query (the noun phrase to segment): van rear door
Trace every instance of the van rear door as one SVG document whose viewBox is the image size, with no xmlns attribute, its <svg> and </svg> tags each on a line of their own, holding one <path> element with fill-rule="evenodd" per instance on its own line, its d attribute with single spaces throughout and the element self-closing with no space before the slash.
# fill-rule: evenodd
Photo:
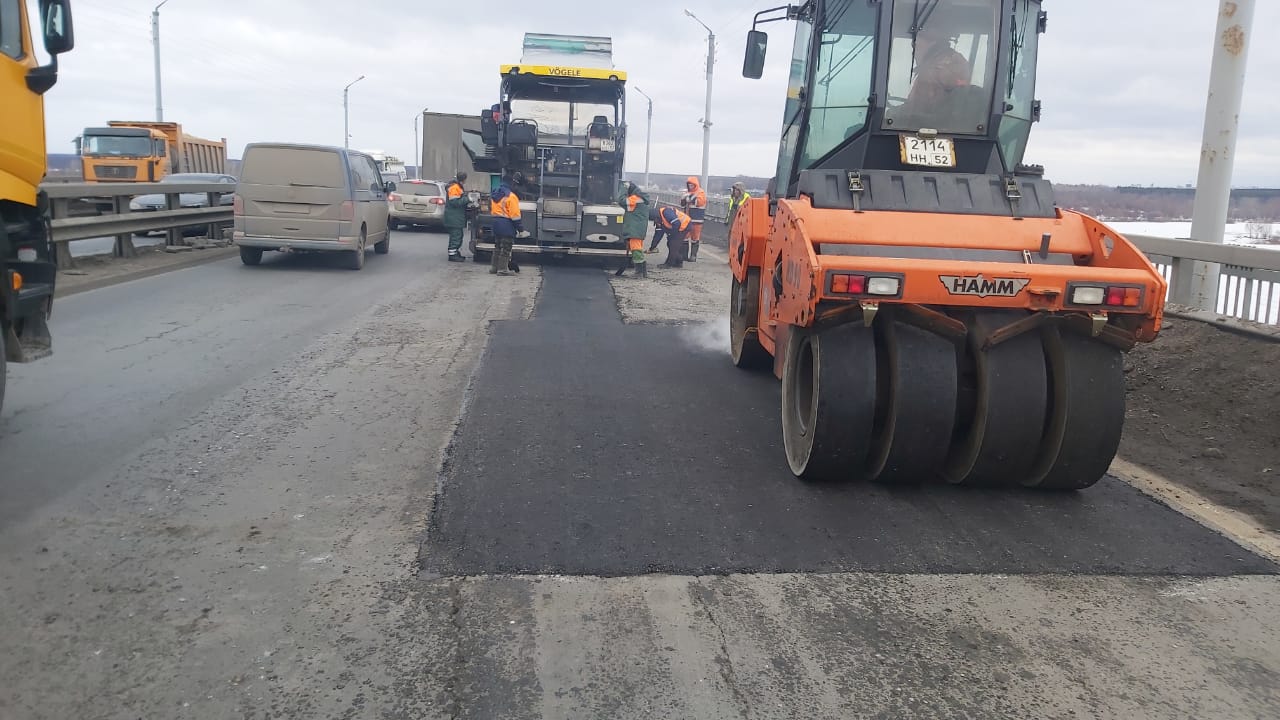
<svg viewBox="0 0 1280 720">
<path fill-rule="evenodd" d="M 341 154 L 334 150 L 290 147 L 258 146 L 246 150 L 237 191 L 243 202 L 245 236 L 306 240 L 338 240 L 344 225 L 349 226 L 351 208 L 344 224 L 343 205 L 352 199 L 349 192 L 347 174 Z"/>
</svg>

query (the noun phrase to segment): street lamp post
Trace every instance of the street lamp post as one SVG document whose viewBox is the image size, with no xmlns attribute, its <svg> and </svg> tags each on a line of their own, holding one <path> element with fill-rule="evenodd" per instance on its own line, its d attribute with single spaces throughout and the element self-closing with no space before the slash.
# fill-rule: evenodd
<svg viewBox="0 0 1280 720">
<path fill-rule="evenodd" d="M 646 188 L 649 188 L 650 149 L 651 136 L 653 113 L 653 99 L 637 86 L 634 89 L 648 100 L 645 152 L 644 178 L 643 183 Z"/>
<path fill-rule="evenodd" d="M 422 179 L 422 158 L 421 151 L 419 147 L 419 136 L 418 123 L 428 110 L 425 106 L 415 117 L 414 121 L 415 165 L 415 175 L 416 179 Z"/>
<path fill-rule="evenodd" d="M 707 81 L 704 118 L 702 119 L 703 131 L 702 188 L 707 188 L 709 177 L 709 153 L 711 126 L 711 110 L 713 71 L 715 59 L 715 36 L 713 31 L 690 11 L 686 9 L 685 14 L 692 18 L 706 29 L 708 33 L 708 48 L 706 64 Z"/>
<path fill-rule="evenodd" d="M 170 0 L 163 0 L 153 9 L 152 18 L 152 28 L 154 59 L 156 122 L 163 122 L 163 117 L 161 81 L 161 68 L 159 26 L 159 9 Z"/>
<path fill-rule="evenodd" d="M 349 88 L 366 77 L 363 75 L 344 87 L 343 94 L 344 120 L 344 148 L 349 148 L 349 112 L 348 95 Z"/>
</svg>

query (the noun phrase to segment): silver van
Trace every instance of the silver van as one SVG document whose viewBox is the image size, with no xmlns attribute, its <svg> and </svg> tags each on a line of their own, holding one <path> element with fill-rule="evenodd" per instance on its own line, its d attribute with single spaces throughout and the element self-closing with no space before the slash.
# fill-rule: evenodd
<svg viewBox="0 0 1280 720">
<path fill-rule="evenodd" d="M 234 204 L 233 239 L 245 265 L 259 265 L 264 251 L 337 251 L 346 253 L 350 269 L 362 269 L 367 248 L 372 245 L 377 253 L 386 254 L 390 249 L 387 191 L 375 161 L 366 154 L 338 147 L 276 143 L 252 143 L 245 148 Z"/>
</svg>

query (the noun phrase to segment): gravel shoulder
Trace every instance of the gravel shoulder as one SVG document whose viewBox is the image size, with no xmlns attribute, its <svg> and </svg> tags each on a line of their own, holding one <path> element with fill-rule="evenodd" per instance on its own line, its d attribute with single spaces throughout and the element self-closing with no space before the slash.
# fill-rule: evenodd
<svg viewBox="0 0 1280 720">
<path fill-rule="evenodd" d="M 1195 319 L 1167 318 L 1157 341 L 1137 346 L 1126 358 L 1128 401 L 1125 430 L 1120 455 L 1200 494 L 1214 502 L 1251 516 L 1272 532 L 1280 532 L 1280 374 L 1280 343 L 1234 333 Z"/>
</svg>

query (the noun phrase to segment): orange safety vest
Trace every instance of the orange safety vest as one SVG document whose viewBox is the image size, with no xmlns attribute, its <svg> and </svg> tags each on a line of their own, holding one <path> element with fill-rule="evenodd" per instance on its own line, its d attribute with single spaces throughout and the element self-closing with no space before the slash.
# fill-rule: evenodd
<svg viewBox="0 0 1280 720">
<path fill-rule="evenodd" d="M 460 183 L 454 181 L 447 186 L 447 199 L 453 199 L 461 197 L 464 193 L 464 191 Z"/>
<path fill-rule="evenodd" d="M 678 224 L 678 229 L 682 231 L 686 230 L 692 221 L 688 215 L 673 208 L 664 208 L 660 211 L 659 218 L 663 227 L 668 230 L 673 229 L 673 225 Z"/>
<path fill-rule="evenodd" d="M 515 193 L 511 192 L 501 202 L 491 200 L 491 214 L 495 217 L 499 217 L 506 218 L 513 221 L 517 221 L 521 219 L 521 212 L 519 204 L 519 200 Z"/>
</svg>

